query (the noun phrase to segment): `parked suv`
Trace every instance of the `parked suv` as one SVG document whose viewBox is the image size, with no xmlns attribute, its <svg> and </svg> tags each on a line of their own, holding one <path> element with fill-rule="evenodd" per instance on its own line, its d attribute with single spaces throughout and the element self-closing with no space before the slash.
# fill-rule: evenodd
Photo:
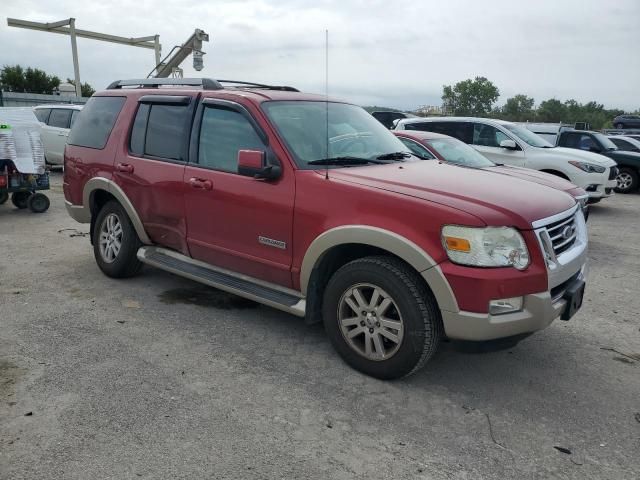
<svg viewBox="0 0 640 480">
<path fill-rule="evenodd" d="M 640 153 L 620 150 L 613 141 L 602 134 L 598 132 L 577 130 L 561 132 L 558 138 L 558 146 L 598 153 L 608 157 L 617 163 L 619 170 L 616 177 L 616 191 L 623 193 L 629 193 L 638 189 L 640 172 Z"/>
<path fill-rule="evenodd" d="M 42 124 L 41 137 L 44 149 L 46 163 L 53 165 L 63 165 L 64 151 L 69 133 L 76 120 L 78 115 L 82 109 L 82 105 L 43 105 L 32 108 L 38 119 Z"/>
<path fill-rule="evenodd" d="M 556 175 L 569 180 L 586 191 L 592 204 L 611 195 L 616 184 L 615 180 L 617 173 L 615 162 L 603 156 L 589 152 L 581 152 L 564 148 L 556 148 L 544 139 L 525 128 L 510 122 L 490 119 L 457 117 L 431 117 L 427 118 L 398 120 L 395 130 L 412 130 L 429 131 L 452 136 L 470 145 L 495 163 L 528 168 Z"/>
<path fill-rule="evenodd" d="M 144 263 L 306 318 L 309 323 L 323 321 L 331 343 L 350 366 L 384 380 L 414 373 L 434 354 L 442 337 L 476 341 L 503 338 L 517 339 L 548 326 L 557 317 L 567 320 L 581 307 L 587 251 L 587 229 L 579 206 L 570 195 L 532 182 L 502 177 L 474 168 L 460 175 L 460 166 L 417 160 L 391 132 L 360 107 L 300 92 L 290 87 L 229 86 L 207 79 L 153 79 L 116 82 L 90 99 L 71 133 L 65 156 L 64 193 L 70 216 L 88 224 L 96 262 L 108 277 L 132 277 Z"/>
<path fill-rule="evenodd" d="M 632 115 L 627 114 L 621 115 L 615 117 L 612 122 L 616 129 L 640 129 L 640 115 Z"/>
</svg>

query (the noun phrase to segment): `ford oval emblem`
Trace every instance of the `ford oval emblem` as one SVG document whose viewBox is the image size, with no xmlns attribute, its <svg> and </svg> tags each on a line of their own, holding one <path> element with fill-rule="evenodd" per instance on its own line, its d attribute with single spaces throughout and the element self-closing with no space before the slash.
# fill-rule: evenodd
<svg viewBox="0 0 640 480">
<path fill-rule="evenodd" d="M 573 235 L 575 231 L 575 227 L 572 225 L 567 225 L 562 229 L 561 233 L 562 239 L 566 240 L 570 239 Z"/>
</svg>

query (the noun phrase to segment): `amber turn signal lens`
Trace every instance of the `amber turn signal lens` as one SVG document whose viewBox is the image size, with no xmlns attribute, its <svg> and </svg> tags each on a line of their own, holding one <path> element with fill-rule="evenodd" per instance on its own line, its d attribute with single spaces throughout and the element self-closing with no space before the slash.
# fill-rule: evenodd
<svg viewBox="0 0 640 480">
<path fill-rule="evenodd" d="M 461 238 L 445 236 L 445 241 L 447 249 L 450 250 L 465 252 L 470 252 L 470 243 L 468 240 Z"/>
</svg>

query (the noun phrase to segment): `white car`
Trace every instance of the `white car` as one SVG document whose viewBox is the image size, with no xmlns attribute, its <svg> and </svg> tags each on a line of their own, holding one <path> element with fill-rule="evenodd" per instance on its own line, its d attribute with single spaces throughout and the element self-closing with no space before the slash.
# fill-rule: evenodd
<svg viewBox="0 0 640 480">
<path fill-rule="evenodd" d="M 430 117 L 428 118 L 402 119 L 397 122 L 394 130 L 419 130 L 445 134 L 456 138 L 472 146 L 495 163 L 528 168 L 560 176 L 583 188 L 589 195 L 589 201 L 594 203 L 613 194 L 616 183 L 617 168 L 615 161 L 595 153 L 554 146 L 528 129 L 510 122 L 490 119 L 458 117 Z"/>
<path fill-rule="evenodd" d="M 43 105 L 34 107 L 34 113 L 42 125 L 41 137 L 45 152 L 45 159 L 48 165 L 63 165 L 64 151 L 69 133 L 78 115 L 82 109 L 82 105 L 77 105 L 65 104 L 63 105 Z"/>
</svg>

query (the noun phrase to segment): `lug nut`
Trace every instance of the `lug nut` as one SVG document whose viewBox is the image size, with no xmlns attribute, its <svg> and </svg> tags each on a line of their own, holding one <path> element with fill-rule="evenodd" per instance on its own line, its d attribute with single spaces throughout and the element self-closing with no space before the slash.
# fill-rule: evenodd
<svg viewBox="0 0 640 480">
<path fill-rule="evenodd" d="M 369 333 L 373 333 L 374 331 L 373 327 L 372 329 L 371 327 L 369 330 Z"/>
<path fill-rule="evenodd" d="M 365 322 L 363 321 L 361 321 L 360 324 L 361 326 L 365 326 Z"/>
<path fill-rule="evenodd" d="M 376 327 L 380 327 L 380 322 L 377 322 L 375 323 Z"/>
</svg>

